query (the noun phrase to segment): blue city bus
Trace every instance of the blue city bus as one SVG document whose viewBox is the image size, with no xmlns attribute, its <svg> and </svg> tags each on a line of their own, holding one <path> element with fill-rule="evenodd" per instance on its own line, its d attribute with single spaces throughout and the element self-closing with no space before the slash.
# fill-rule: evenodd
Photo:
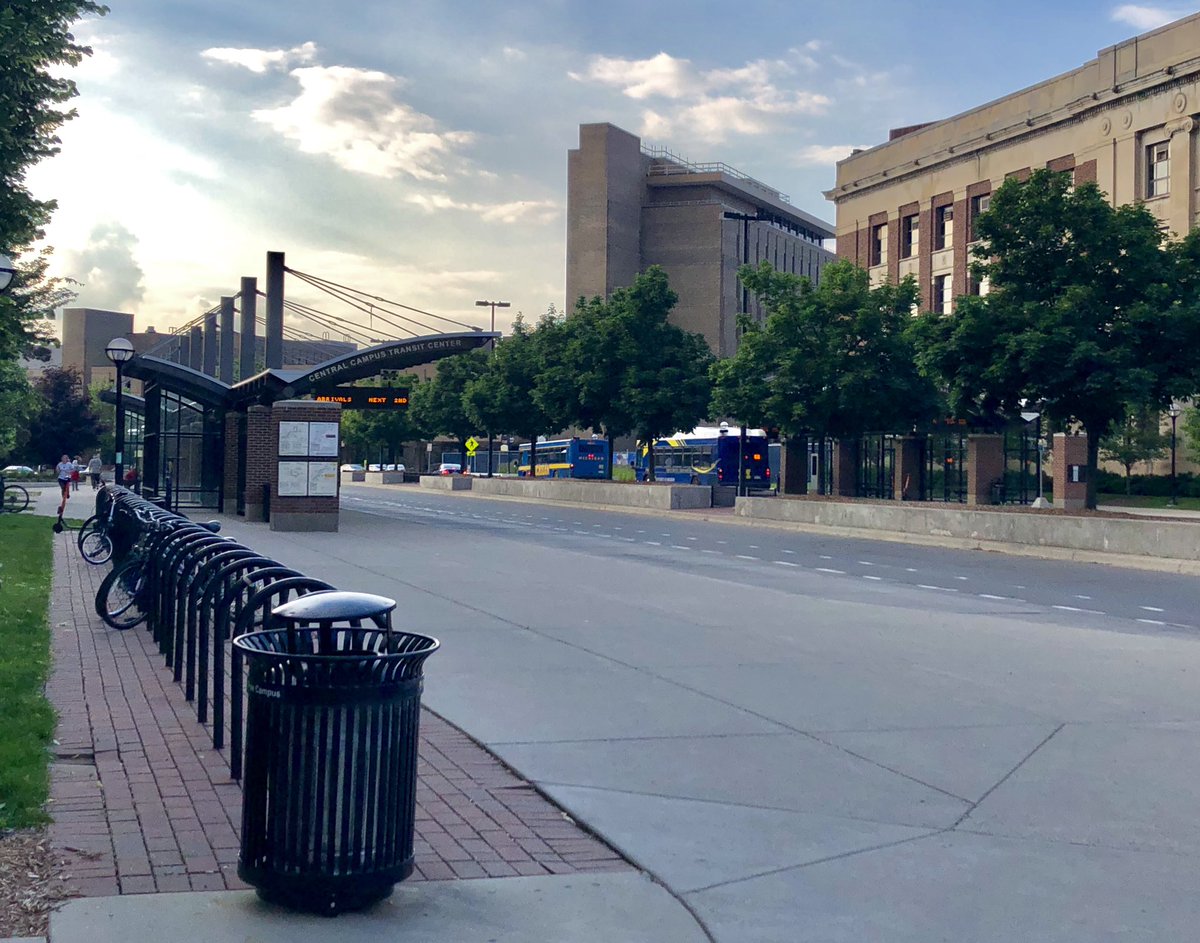
<svg viewBox="0 0 1200 943">
<path fill-rule="evenodd" d="M 536 442 L 536 477 L 588 479 L 607 479 L 609 459 L 607 439 L 574 437 L 570 439 Z M 518 473 L 519 477 L 528 477 L 530 472 L 530 445 L 526 443 L 520 446 Z"/>
<path fill-rule="evenodd" d="M 723 424 L 719 427 L 700 427 L 689 433 L 678 433 L 668 438 L 656 440 L 654 451 L 656 480 L 709 485 L 737 485 L 739 465 L 738 456 L 739 429 Z M 747 487 L 757 490 L 771 489 L 773 480 L 769 459 L 768 438 L 762 429 L 748 429 L 743 467 Z M 648 473 L 648 451 L 642 444 L 636 452 L 635 468 L 638 481 L 645 481 Z"/>
</svg>

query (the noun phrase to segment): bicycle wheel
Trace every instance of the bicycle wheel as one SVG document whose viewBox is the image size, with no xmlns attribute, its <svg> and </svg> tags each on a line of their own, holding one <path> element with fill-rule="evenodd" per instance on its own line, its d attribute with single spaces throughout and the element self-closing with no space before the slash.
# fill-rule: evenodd
<svg viewBox="0 0 1200 943">
<path fill-rule="evenodd" d="M 132 628 L 146 619 L 147 615 L 144 600 L 148 578 L 146 563 L 140 560 L 134 560 L 112 570 L 106 575 L 97 592 L 95 604 L 97 613 L 109 627 L 121 630 Z"/>
<path fill-rule="evenodd" d="M 3 491 L 3 507 L 6 512 L 18 512 L 26 510 L 30 503 L 29 494 L 23 486 L 12 484 L 6 484 Z"/>
<path fill-rule="evenodd" d="M 81 533 L 79 541 L 79 550 L 84 560 L 90 564 L 97 565 L 102 565 L 110 560 L 113 552 L 113 543 L 107 533 L 97 529 L 93 529 L 85 533 Z"/>
<path fill-rule="evenodd" d="M 77 544 L 82 554 L 83 546 L 85 538 L 92 533 L 101 531 L 102 527 L 99 515 L 92 515 L 81 525 L 77 539 Z"/>
</svg>

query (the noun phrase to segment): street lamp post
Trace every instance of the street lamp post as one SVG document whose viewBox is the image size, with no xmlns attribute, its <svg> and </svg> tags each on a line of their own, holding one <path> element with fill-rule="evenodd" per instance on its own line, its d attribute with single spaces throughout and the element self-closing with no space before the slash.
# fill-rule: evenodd
<svg viewBox="0 0 1200 943">
<path fill-rule="evenodd" d="M 1168 409 L 1168 414 L 1171 420 L 1171 481 L 1169 506 L 1176 507 L 1177 501 L 1176 457 L 1177 449 L 1177 440 L 1176 436 L 1177 420 L 1181 411 L 1178 403 L 1172 402 Z"/>
<path fill-rule="evenodd" d="M 126 337 L 116 337 L 109 342 L 105 351 L 107 357 L 114 364 L 116 371 L 116 390 L 114 439 L 115 449 L 114 483 L 120 485 L 123 481 L 123 455 L 125 431 L 123 400 L 123 387 L 122 368 L 134 355 L 133 345 Z"/>
<path fill-rule="evenodd" d="M 497 307 L 504 308 L 510 307 L 510 303 L 506 301 L 477 300 L 474 305 L 484 307 L 491 307 L 491 322 L 490 329 L 493 336 L 495 332 L 495 311 Z M 493 433 L 489 428 L 488 437 L 488 466 L 486 477 L 493 478 L 493 460 L 494 456 L 493 449 Z M 495 340 L 494 335 L 491 339 L 491 351 L 495 351 Z"/>
</svg>

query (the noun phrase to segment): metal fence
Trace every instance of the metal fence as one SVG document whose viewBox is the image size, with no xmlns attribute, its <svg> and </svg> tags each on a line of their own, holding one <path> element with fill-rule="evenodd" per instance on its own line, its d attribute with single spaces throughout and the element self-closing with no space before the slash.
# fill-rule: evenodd
<svg viewBox="0 0 1200 943">
<path fill-rule="evenodd" d="M 110 501 L 116 504 L 110 525 L 114 538 L 113 569 L 139 567 L 135 603 L 145 615 L 144 628 L 151 633 L 175 681 L 183 686 L 186 699 L 195 705 L 197 721 L 209 728 L 214 749 L 228 748 L 232 777 L 240 780 L 243 766 L 244 710 L 244 670 L 240 650 L 230 644 L 240 635 L 272 627 L 271 611 L 290 599 L 335 587 L 289 568 L 213 531 L 211 527 L 195 523 L 123 488 L 109 486 L 97 493 L 97 518 L 109 520 Z"/>
</svg>

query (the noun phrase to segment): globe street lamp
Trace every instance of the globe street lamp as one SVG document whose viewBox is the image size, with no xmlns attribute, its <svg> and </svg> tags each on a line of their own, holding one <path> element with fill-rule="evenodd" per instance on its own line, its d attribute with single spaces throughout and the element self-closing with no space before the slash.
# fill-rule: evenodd
<svg viewBox="0 0 1200 943">
<path fill-rule="evenodd" d="M 0 293 L 6 291 L 14 279 L 16 272 L 12 259 L 5 255 L 0 253 Z"/>
<path fill-rule="evenodd" d="M 1181 412 L 1179 405 L 1173 401 L 1168 408 L 1168 414 L 1171 420 L 1171 481 L 1169 506 L 1174 507 L 1177 503 L 1176 453 L 1177 441 L 1176 434 L 1177 420 Z"/>
<path fill-rule="evenodd" d="M 502 301 L 477 300 L 474 305 L 491 308 L 491 334 L 495 334 L 495 311 L 497 307 L 504 308 L 510 307 L 510 302 Z M 488 438 L 488 466 L 486 477 L 493 478 L 493 433 L 489 429 Z M 490 340 L 492 350 L 496 349 L 494 336 Z M 530 447 L 536 452 L 536 445 Z M 464 457 L 464 468 L 465 466 L 465 455 Z"/>
<path fill-rule="evenodd" d="M 114 433 L 115 455 L 114 483 L 119 484 L 123 483 L 123 454 L 125 430 L 124 426 L 123 391 L 122 368 L 134 355 L 133 345 L 126 337 L 116 337 L 109 342 L 105 351 L 107 357 L 115 366 L 116 374 L 115 429 Z"/>
</svg>

